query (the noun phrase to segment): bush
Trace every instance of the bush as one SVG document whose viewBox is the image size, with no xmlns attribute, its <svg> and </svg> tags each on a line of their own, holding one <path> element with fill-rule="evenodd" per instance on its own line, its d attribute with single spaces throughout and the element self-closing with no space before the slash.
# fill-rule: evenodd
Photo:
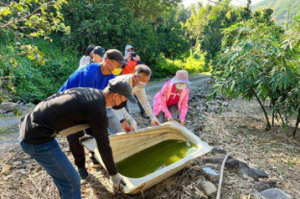
<svg viewBox="0 0 300 199">
<path fill-rule="evenodd" d="M 174 76 L 177 70 L 183 69 L 188 71 L 190 74 L 197 73 L 206 72 L 210 71 L 209 68 L 205 67 L 204 55 L 200 55 L 200 56 L 195 55 L 191 52 L 190 56 L 182 60 L 177 59 L 173 60 L 172 60 L 162 57 L 152 69 L 154 71 L 153 73 L 153 77 L 160 78 L 166 77 L 169 76 Z"/>
<path fill-rule="evenodd" d="M 40 39 L 34 40 L 36 41 L 28 40 L 26 41 L 35 45 L 45 53 L 45 65 L 43 66 L 39 65 L 25 57 L 17 57 L 18 64 L 11 63 L 0 63 L 4 67 L 0 69 L 1 78 L 0 81 L 0 89 L 3 91 L 0 95 L 0 102 L 7 98 L 13 101 L 17 101 L 19 100 L 29 102 L 37 103 L 47 97 L 57 92 L 62 85 L 78 66 L 79 60 L 76 53 L 69 49 L 63 49 L 61 44 L 59 42 L 53 43 Z M 1 52 L 10 51 L 14 51 L 13 44 L 1 43 L 0 48 Z"/>
</svg>

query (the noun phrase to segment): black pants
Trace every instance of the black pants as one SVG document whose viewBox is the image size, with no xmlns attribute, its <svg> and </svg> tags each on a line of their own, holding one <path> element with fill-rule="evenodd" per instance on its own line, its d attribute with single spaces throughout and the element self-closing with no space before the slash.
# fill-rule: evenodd
<svg viewBox="0 0 300 199">
<path fill-rule="evenodd" d="M 140 115 L 141 114 L 145 113 L 145 111 L 139 101 L 136 95 L 133 96 L 137 99 L 135 100 L 137 100 L 140 111 Z M 126 105 L 125 107 L 127 111 L 128 113 L 129 111 L 128 106 Z"/>
<path fill-rule="evenodd" d="M 89 135 L 91 135 L 91 129 L 86 129 L 85 131 L 81 131 L 77 133 L 67 136 L 67 138 L 69 145 L 70 150 L 74 158 L 75 165 L 79 168 L 85 168 L 86 159 L 85 156 L 84 148 L 81 144 L 79 139 L 86 133 Z M 92 161 L 94 159 L 93 154 L 95 152 L 91 152 L 92 156 Z"/>
</svg>

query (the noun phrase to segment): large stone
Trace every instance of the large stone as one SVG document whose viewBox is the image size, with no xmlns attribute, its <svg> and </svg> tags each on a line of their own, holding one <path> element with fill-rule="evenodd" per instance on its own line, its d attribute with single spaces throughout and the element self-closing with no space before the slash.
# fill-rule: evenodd
<svg viewBox="0 0 300 199">
<path fill-rule="evenodd" d="M 202 189 L 207 196 L 210 196 L 214 194 L 215 192 L 216 194 L 217 189 L 215 185 L 209 181 L 203 181 L 200 186 L 201 186 Z"/>
<path fill-rule="evenodd" d="M 239 160 L 235 159 L 231 159 L 227 160 L 225 164 L 226 168 L 231 169 L 235 169 L 239 168 L 240 162 Z"/>
<path fill-rule="evenodd" d="M 272 189 L 268 189 L 261 192 L 259 193 L 266 199 L 293 199 L 291 198 L 293 197 L 288 194 L 277 188 L 270 188 Z"/>
<path fill-rule="evenodd" d="M 244 174 L 246 174 L 246 175 L 255 179 L 260 178 L 268 178 L 268 174 L 265 172 L 259 169 L 251 168 L 243 167 L 245 168 L 241 168 L 241 172 Z"/>
</svg>

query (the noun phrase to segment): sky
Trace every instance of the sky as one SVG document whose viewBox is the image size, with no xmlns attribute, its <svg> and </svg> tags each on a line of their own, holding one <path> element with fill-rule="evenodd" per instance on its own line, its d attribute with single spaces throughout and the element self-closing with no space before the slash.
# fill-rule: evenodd
<svg viewBox="0 0 300 199">
<path fill-rule="evenodd" d="M 187 7 L 194 3 L 201 2 L 205 5 L 205 4 L 210 1 L 207 0 L 182 0 L 183 5 L 186 7 Z M 247 0 L 232 0 L 232 4 L 238 6 L 245 5 L 247 4 Z M 252 5 L 257 3 L 263 0 L 252 0 Z M 218 0 L 211 0 L 211 1 L 215 1 L 215 2 Z M 243 2 L 245 3 L 242 3 Z"/>
</svg>

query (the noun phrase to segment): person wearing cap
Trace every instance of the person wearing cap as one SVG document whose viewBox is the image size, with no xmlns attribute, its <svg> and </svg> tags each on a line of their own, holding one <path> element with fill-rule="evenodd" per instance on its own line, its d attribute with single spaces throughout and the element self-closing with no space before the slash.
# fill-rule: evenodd
<svg viewBox="0 0 300 199">
<path fill-rule="evenodd" d="M 124 58 L 121 52 L 117 50 L 111 49 L 106 52 L 104 56 L 104 61 L 101 63 L 93 63 L 78 69 L 72 74 L 59 91 L 60 92 L 68 89 L 80 87 L 85 87 L 94 88 L 102 90 L 108 85 L 109 80 L 113 79 L 116 75 L 120 74 L 122 65 L 128 64 L 124 60 Z M 84 149 L 79 140 L 80 137 L 84 136 L 84 132 L 81 131 L 76 134 L 73 134 L 67 137 L 71 153 L 74 157 L 75 164 L 78 168 L 79 173 L 82 180 L 84 180 L 88 177 L 88 173 L 85 165 L 86 161 L 85 156 Z M 114 112 L 112 108 L 108 108 L 106 112 L 107 114 L 109 124 L 108 126 L 110 133 L 114 133 L 125 131 L 127 132 L 133 129 L 130 127 L 136 124 L 134 119 L 125 115 L 125 119 L 121 111 Z M 92 155 L 92 160 L 95 165 L 97 162 Z M 126 122 L 130 120 L 131 126 Z M 89 132 L 89 129 L 84 130 Z"/>
<path fill-rule="evenodd" d="M 171 121 L 174 119 L 178 119 L 178 114 L 179 116 L 180 124 L 184 125 L 186 116 L 188 110 L 189 90 L 187 86 L 190 82 L 188 76 L 188 72 L 184 70 L 178 70 L 175 77 L 170 80 L 163 86 L 162 90 L 157 93 L 154 98 L 153 105 L 153 111 L 155 115 L 159 119 L 160 123 L 166 121 L 164 120 Z"/>
<path fill-rule="evenodd" d="M 149 81 L 151 76 L 151 70 L 148 66 L 143 64 L 140 64 L 135 67 L 133 74 L 123 75 L 119 76 L 112 80 L 119 81 L 124 81 L 129 83 L 132 88 L 133 93 L 135 97 L 140 104 L 138 105 L 140 106 L 145 110 L 146 114 L 150 116 L 152 126 L 153 125 L 158 125 L 159 123 L 158 119 L 155 116 L 150 105 L 149 101 L 148 101 L 145 89 L 146 85 Z M 123 115 L 130 114 L 124 109 L 120 110 L 122 111 Z M 133 126 L 134 130 L 136 130 L 138 126 Z"/>
<path fill-rule="evenodd" d="M 85 55 L 81 57 L 79 65 L 79 69 L 80 68 L 84 66 L 89 65 L 91 62 L 92 56 L 92 52 L 95 47 L 95 45 L 91 44 L 87 47 L 87 48 L 85 52 Z"/>
<path fill-rule="evenodd" d="M 137 66 L 139 61 L 140 61 L 140 57 L 134 52 L 134 47 L 131 45 L 127 45 L 125 48 L 125 57 L 124 55 L 126 62 L 127 60 L 128 65 L 124 66 L 123 71 L 122 69 L 122 73 L 123 75 L 128 74 L 132 74 L 134 72 L 134 68 Z"/>
<path fill-rule="evenodd" d="M 90 134 L 95 137 L 99 152 L 115 188 L 121 188 L 125 185 L 115 165 L 107 131 L 108 123 L 108 119 L 106 113 L 106 107 L 110 107 L 118 109 L 126 105 L 127 100 L 136 103 L 135 99 L 132 95 L 132 90 L 130 86 L 127 82 L 110 82 L 109 86 L 103 91 L 91 88 L 74 88 L 52 95 L 37 105 L 34 110 L 21 119 L 20 124 L 20 134 L 19 141 L 22 148 L 29 156 L 37 161 L 46 171 L 52 178 L 58 189 L 61 198 L 66 199 L 72 198 L 77 199 L 81 199 L 80 179 L 78 174 L 67 157 L 61 149 L 55 137 L 59 135 L 65 136 L 70 135 L 87 128 L 91 128 Z"/>
<path fill-rule="evenodd" d="M 93 50 L 91 54 L 92 54 L 92 62 L 95 63 L 99 63 L 103 62 L 103 58 L 105 53 L 105 49 L 104 48 L 100 46 L 96 46 Z"/>
</svg>

